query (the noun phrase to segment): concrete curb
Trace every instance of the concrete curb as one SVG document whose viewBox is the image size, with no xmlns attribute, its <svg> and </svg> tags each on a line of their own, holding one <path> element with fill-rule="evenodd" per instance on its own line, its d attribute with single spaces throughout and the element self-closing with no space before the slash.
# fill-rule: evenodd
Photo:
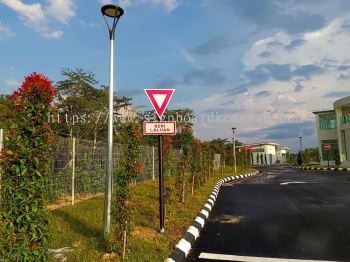
<svg viewBox="0 0 350 262">
<path fill-rule="evenodd" d="M 337 171 L 345 171 L 349 172 L 350 170 L 350 168 L 339 168 L 335 167 L 337 168 L 332 167 L 332 168 L 315 167 L 305 167 L 297 166 L 293 166 L 294 169 L 311 170 L 320 170 Z"/>
<path fill-rule="evenodd" d="M 203 208 L 199 213 L 192 224 L 187 230 L 173 250 L 169 257 L 167 258 L 166 262 L 184 262 L 189 253 L 195 241 L 199 236 L 201 231 L 204 227 L 205 223 L 208 218 L 218 196 L 221 185 L 228 182 L 237 181 L 247 178 L 255 176 L 260 172 L 256 171 L 251 173 L 234 176 L 224 178 L 219 180 L 216 184 L 213 190 Z"/>
<path fill-rule="evenodd" d="M 260 164 L 258 165 L 252 165 L 252 167 L 266 167 L 271 166 L 273 165 L 267 164 Z"/>
</svg>

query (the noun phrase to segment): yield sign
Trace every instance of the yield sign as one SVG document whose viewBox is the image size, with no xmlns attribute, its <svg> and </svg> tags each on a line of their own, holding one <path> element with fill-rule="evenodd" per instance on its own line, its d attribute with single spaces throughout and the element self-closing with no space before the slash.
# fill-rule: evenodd
<svg viewBox="0 0 350 262">
<path fill-rule="evenodd" d="M 172 96 L 175 91 L 175 89 L 145 89 L 145 91 L 157 114 L 160 119 L 161 119 L 167 107 Z"/>
</svg>

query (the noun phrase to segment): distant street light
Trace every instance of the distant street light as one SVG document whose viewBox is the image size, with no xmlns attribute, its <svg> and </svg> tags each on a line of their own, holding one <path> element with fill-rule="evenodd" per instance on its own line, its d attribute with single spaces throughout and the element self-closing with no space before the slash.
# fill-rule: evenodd
<svg viewBox="0 0 350 262">
<path fill-rule="evenodd" d="M 236 128 L 234 127 L 232 127 L 233 137 L 232 141 L 233 139 L 233 169 L 235 175 L 236 173 L 236 159 L 235 144 L 235 134 Z"/>
<path fill-rule="evenodd" d="M 301 160 L 301 164 L 302 166 L 304 161 L 303 160 L 302 150 L 303 152 L 302 143 L 302 137 L 301 136 L 299 137 L 300 143 L 300 152 Z"/>
<path fill-rule="evenodd" d="M 109 100 L 108 123 L 108 148 L 107 171 L 105 187 L 104 212 L 104 237 L 107 238 L 110 232 L 110 227 L 111 217 L 110 213 L 111 209 L 112 187 L 113 158 L 113 111 L 114 97 L 113 93 L 114 89 L 114 46 L 115 30 L 118 22 L 120 18 L 124 13 L 123 9 L 117 5 L 107 4 L 109 5 L 104 5 L 101 9 L 102 14 L 108 27 L 110 39 L 110 55 L 109 88 Z M 108 24 L 107 17 L 112 18 L 112 25 Z"/>
</svg>

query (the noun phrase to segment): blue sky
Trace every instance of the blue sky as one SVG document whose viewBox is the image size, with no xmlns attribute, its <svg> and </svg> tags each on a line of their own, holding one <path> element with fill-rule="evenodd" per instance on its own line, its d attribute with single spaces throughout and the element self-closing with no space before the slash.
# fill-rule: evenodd
<svg viewBox="0 0 350 262">
<path fill-rule="evenodd" d="M 333 101 L 350 94 L 350 1 L 345 0 L 133 0 L 124 0 L 117 2 L 126 10 L 118 25 L 116 40 L 116 82 L 117 94 L 132 96 L 136 106 L 144 105 L 150 107 L 143 88 L 165 87 L 175 88 L 176 92 L 170 104 L 171 108 L 188 107 L 194 109 L 196 114 L 195 133 L 202 139 L 225 138 L 231 136 L 231 127 L 236 125 L 238 138 L 246 143 L 271 140 L 296 149 L 298 145 L 298 136 L 303 135 L 305 146 L 316 146 L 313 110 L 331 109 Z M 55 82 L 61 79 L 59 69 L 64 68 L 83 68 L 94 73 L 101 84 L 108 84 L 108 63 L 109 41 L 106 27 L 100 12 L 100 6 L 111 1 L 98 0 L 0 0 L 0 93 L 10 93 L 18 87 L 24 76 L 34 71 L 44 73 Z"/>
</svg>

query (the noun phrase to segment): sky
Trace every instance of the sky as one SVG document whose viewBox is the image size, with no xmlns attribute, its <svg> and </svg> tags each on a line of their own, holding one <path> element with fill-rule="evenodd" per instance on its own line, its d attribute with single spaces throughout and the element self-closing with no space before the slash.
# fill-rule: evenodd
<svg viewBox="0 0 350 262">
<path fill-rule="evenodd" d="M 236 126 L 236 138 L 246 143 L 273 141 L 297 150 L 299 146 L 299 136 L 303 136 L 303 145 L 310 148 L 317 145 L 313 111 L 332 109 L 334 101 L 350 94 L 350 1 L 346 0 L 126 0 L 116 1 L 126 12 L 117 25 L 116 40 L 115 75 L 117 96 L 133 96 L 135 106 L 151 109 L 143 88 L 172 88 L 177 89 L 168 108 L 191 108 L 195 111 L 194 128 L 195 135 L 204 140 L 232 137 L 231 127 Z M 35 71 L 47 75 L 54 83 L 62 79 L 60 72 L 62 68 L 81 68 L 94 73 L 100 84 L 108 85 L 109 41 L 107 29 L 100 11 L 101 5 L 116 2 L 104 0 L 0 0 L 0 93 L 10 94 L 19 87 L 25 75 Z"/>
</svg>

